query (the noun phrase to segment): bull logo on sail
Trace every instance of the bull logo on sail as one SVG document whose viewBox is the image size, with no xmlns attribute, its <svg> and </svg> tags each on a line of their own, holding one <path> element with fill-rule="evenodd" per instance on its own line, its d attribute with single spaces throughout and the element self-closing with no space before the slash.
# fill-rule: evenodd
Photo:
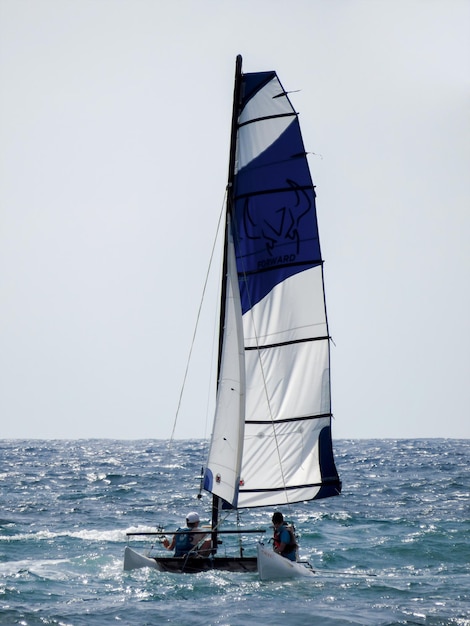
<svg viewBox="0 0 470 626">
<path fill-rule="evenodd" d="M 259 269 L 276 265 L 294 262 L 300 251 L 301 239 L 299 226 L 302 220 L 312 209 L 313 202 L 305 190 L 292 180 L 287 179 L 288 192 L 281 195 L 284 201 L 277 206 L 272 206 L 271 197 L 277 196 L 264 196 L 263 203 L 254 209 L 248 198 L 245 202 L 243 213 L 243 228 L 245 236 L 253 242 L 262 243 L 262 249 L 257 249 L 258 265 Z M 269 197 L 269 206 L 265 201 Z"/>
</svg>

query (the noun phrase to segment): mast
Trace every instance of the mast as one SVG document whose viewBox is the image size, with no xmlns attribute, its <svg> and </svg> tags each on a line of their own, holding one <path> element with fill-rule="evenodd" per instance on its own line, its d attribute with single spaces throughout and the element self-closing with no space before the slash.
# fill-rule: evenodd
<svg viewBox="0 0 470 626">
<path fill-rule="evenodd" d="M 235 173 L 236 151 L 236 146 L 242 77 L 242 55 L 237 55 L 236 60 L 234 84 L 232 116 L 228 176 L 227 188 L 226 217 L 223 259 L 223 263 L 221 293 L 221 305 L 219 327 L 218 369 L 217 382 L 219 379 L 223 340 L 223 332 L 225 321 L 226 286 L 227 266 L 227 217 L 232 214 L 233 198 L 233 184 Z M 214 555 L 217 550 L 219 514 L 221 506 L 221 498 L 213 494 L 212 511 L 212 551 Z"/>
<path fill-rule="evenodd" d="M 233 198 L 233 184 L 235 173 L 236 144 L 241 87 L 241 82 L 242 74 L 241 70 L 242 66 L 242 57 L 238 54 L 236 61 L 233 102 L 230 145 L 226 209 L 226 222 L 224 246 L 221 297 L 221 304 L 219 330 L 218 374 L 219 378 L 223 336 L 223 331 L 225 316 L 226 278 L 227 272 L 227 216 L 232 214 Z"/>
</svg>

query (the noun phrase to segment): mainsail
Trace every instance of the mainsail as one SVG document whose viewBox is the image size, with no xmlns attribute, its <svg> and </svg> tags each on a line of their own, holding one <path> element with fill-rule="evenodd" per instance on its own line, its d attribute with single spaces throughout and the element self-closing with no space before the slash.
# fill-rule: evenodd
<svg viewBox="0 0 470 626">
<path fill-rule="evenodd" d="M 223 279 L 218 388 L 214 426 L 203 487 L 230 507 L 240 508 L 279 505 L 338 495 L 341 487 L 333 456 L 331 433 L 330 367 L 330 343 L 324 295 L 323 266 L 318 233 L 314 188 L 310 174 L 297 114 L 275 71 L 241 74 L 241 60 L 238 56 L 235 82 Z"/>
</svg>

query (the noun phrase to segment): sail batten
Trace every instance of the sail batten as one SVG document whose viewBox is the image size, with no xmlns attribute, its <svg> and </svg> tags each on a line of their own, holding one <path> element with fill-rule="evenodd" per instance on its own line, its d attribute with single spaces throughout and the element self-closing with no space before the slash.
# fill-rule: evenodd
<svg viewBox="0 0 470 626">
<path fill-rule="evenodd" d="M 333 414 L 329 413 L 324 413 L 322 414 L 288 418 L 275 420 L 275 423 L 280 424 L 278 423 L 295 422 L 304 421 L 308 420 L 321 419 L 326 417 L 331 418 Z M 248 424 L 271 424 L 273 420 L 246 420 L 245 423 Z"/>
<path fill-rule="evenodd" d="M 285 192 L 292 192 L 292 186 L 283 186 L 285 187 L 260 189 L 243 194 L 242 193 L 236 196 L 235 199 L 237 201 L 245 198 L 259 195 L 274 194 L 279 194 Z M 305 185 L 303 186 L 299 186 L 296 188 L 300 191 L 314 190 L 314 185 Z M 300 158 L 301 155 L 294 155 L 289 158 Z"/>
<path fill-rule="evenodd" d="M 275 348 L 283 346 L 292 345 L 298 343 L 313 341 L 327 341 L 331 338 L 328 336 L 321 337 L 312 337 L 285 342 L 279 343 L 261 345 L 253 346 L 249 346 L 245 347 L 245 350 L 263 350 Z"/>
<path fill-rule="evenodd" d="M 297 113 L 281 113 L 281 114 L 266 116 L 251 119 L 241 123 L 237 126 L 240 128 L 247 125 L 265 121 L 270 120 L 288 117 L 292 117 L 297 116 Z M 279 97 L 285 94 L 279 94 L 279 96 L 273 96 L 273 98 Z"/>
<path fill-rule="evenodd" d="M 241 488 L 239 493 L 252 494 L 261 493 L 265 492 L 270 493 L 287 491 L 291 491 L 297 489 L 318 488 L 328 484 L 336 484 L 337 482 L 336 477 L 330 477 L 322 480 L 322 482 L 318 483 L 291 485 L 283 487 L 273 488 L 251 489 L 245 489 Z"/>
</svg>

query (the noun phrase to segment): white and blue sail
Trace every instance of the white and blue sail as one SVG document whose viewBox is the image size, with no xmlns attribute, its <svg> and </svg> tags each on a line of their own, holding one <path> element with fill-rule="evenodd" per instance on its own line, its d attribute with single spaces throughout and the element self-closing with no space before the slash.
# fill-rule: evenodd
<svg viewBox="0 0 470 626">
<path fill-rule="evenodd" d="M 228 193 L 218 386 L 214 425 L 203 487 L 231 507 L 239 508 L 280 505 L 338 495 L 341 487 L 333 456 L 331 430 L 330 343 L 324 293 L 323 266 L 318 231 L 314 190 L 296 111 L 274 71 L 242 74 L 241 57 L 237 57 Z"/>
</svg>

